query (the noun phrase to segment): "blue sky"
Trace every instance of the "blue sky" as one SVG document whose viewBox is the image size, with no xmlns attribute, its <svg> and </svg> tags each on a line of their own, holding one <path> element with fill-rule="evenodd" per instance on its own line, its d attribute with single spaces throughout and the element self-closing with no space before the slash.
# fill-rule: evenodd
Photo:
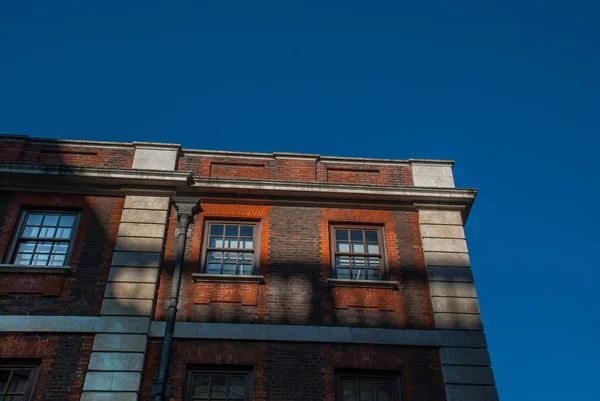
<svg viewBox="0 0 600 401">
<path fill-rule="evenodd" d="M 144 2 L 5 2 L 0 8 L 0 132 L 46 137 L 128 141 L 169 141 L 196 148 L 267 152 L 290 151 L 342 156 L 454 159 L 457 185 L 481 189 L 466 229 L 488 339 L 500 395 L 503 400 L 557 400 L 594 398 L 600 354 L 600 323 L 595 293 L 600 277 L 598 258 L 598 179 L 597 164 L 600 105 L 600 3 L 591 1 L 503 1 L 396 2 L 323 1 L 307 2 L 212 1 Z"/>
</svg>

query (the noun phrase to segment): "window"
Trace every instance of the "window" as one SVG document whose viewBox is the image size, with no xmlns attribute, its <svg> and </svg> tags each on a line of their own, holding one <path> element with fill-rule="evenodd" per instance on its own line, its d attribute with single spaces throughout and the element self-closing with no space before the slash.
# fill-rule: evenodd
<svg viewBox="0 0 600 401">
<path fill-rule="evenodd" d="M 384 271 L 384 254 L 382 238 L 383 229 L 378 227 L 371 227 L 367 228 L 352 226 L 335 226 L 331 229 L 333 265 L 337 279 L 376 280 L 382 279 Z"/>
<path fill-rule="evenodd" d="M 212 371 L 193 370 L 188 371 L 187 380 L 185 401 L 240 400 L 251 400 L 252 394 L 251 372 L 247 370 L 231 371 Z"/>
<path fill-rule="evenodd" d="M 258 229 L 258 223 L 218 222 L 209 222 L 205 234 L 202 272 L 209 274 L 240 275 L 252 275 L 256 268 L 258 258 L 257 251 L 258 247 L 256 241 Z"/>
<path fill-rule="evenodd" d="M 337 401 L 401 401 L 400 381 L 398 376 L 386 375 L 371 375 L 373 374 L 357 375 L 346 374 L 337 376 Z"/>
<path fill-rule="evenodd" d="M 0 400 L 5 401 L 27 401 L 31 399 L 33 392 L 34 386 L 37 376 L 38 366 L 33 364 L 0 364 Z"/>
<path fill-rule="evenodd" d="M 67 266 L 75 237 L 79 214 L 74 212 L 30 211 L 24 211 L 21 216 L 17 231 L 14 240 L 10 262 L 17 265 L 40 266 Z"/>
</svg>

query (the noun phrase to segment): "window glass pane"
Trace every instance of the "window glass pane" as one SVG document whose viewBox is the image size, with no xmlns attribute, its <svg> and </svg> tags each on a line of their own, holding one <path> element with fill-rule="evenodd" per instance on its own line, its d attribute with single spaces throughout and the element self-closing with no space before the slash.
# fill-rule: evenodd
<svg viewBox="0 0 600 401">
<path fill-rule="evenodd" d="M 211 248 L 223 248 L 223 241 L 222 237 L 210 237 L 209 246 Z"/>
<path fill-rule="evenodd" d="M 238 257 L 240 263 L 249 264 L 251 264 L 253 261 L 253 255 L 254 254 L 245 252 L 243 253 L 239 253 Z"/>
<path fill-rule="evenodd" d="M 237 258 L 238 254 L 235 252 L 227 252 L 225 253 L 224 254 L 224 263 L 229 263 L 236 264 L 237 262 Z"/>
<path fill-rule="evenodd" d="M 251 265 L 239 265 L 239 274 L 242 275 L 252 275 L 252 270 L 253 266 Z"/>
<path fill-rule="evenodd" d="M 391 382 L 384 382 L 378 381 L 380 382 L 376 382 L 376 386 L 377 400 L 380 401 L 392 401 L 392 393 Z"/>
<path fill-rule="evenodd" d="M 75 216 L 69 215 L 64 215 L 62 216 L 61 216 L 59 224 L 60 227 L 72 227 L 74 223 L 75 220 Z"/>
<path fill-rule="evenodd" d="M 35 251 L 37 253 L 49 253 L 51 252 L 53 243 L 51 242 L 39 242 Z"/>
<path fill-rule="evenodd" d="M 210 227 L 210 235 L 218 236 L 222 236 L 223 235 L 224 227 L 223 225 L 215 224 L 211 224 Z"/>
<path fill-rule="evenodd" d="M 350 252 L 349 242 L 342 242 L 338 241 L 336 244 L 336 252 L 343 252 L 347 253 Z"/>
<path fill-rule="evenodd" d="M 227 394 L 227 376 L 211 376 L 211 399 L 225 399 Z"/>
<path fill-rule="evenodd" d="M 207 273 L 210 274 L 220 274 L 221 270 L 221 264 L 209 263 L 207 265 Z"/>
<path fill-rule="evenodd" d="M 71 235 L 72 229 L 70 228 L 58 228 L 56 232 L 56 236 L 54 237 L 61 239 L 69 239 Z"/>
<path fill-rule="evenodd" d="M 378 242 L 378 232 L 376 231 L 365 231 L 365 240 L 368 242 Z"/>
<path fill-rule="evenodd" d="M 8 370 L 0 370 L 0 394 L 2 394 L 3 393 L 8 381 L 8 379 L 10 375 L 10 371 Z"/>
<path fill-rule="evenodd" d="M 350 230 L 350 238 L 352 242 L 357 241 L 362 242 L 363 240 L 363 231 L 361 230 Z"/>
<path fill-rule="evenodd" d="M 336 229 L 335 232 L 336 240 L 345 241 L 349 240 L 348 239 L 348 230 Z"/>
<path fill-rule="evenodd" d="M 365 273 L 363 269 L 353 269 L 352 272 L 352 278 L 358 280 L 362 280 L 366 279 L 365 277 Z"/>
<path fill-rule="evenodd" d="M 240 226 L 240 236 L 245 237 L 252 237 L 253 235 L 253 226 Z"/>
<path fill-rule="evenodd" d="M 360 401 L 376 401 L 374 392 L 375 394 L 374 384 L 372 381 L 360 380 L 360 385 L 359 383 L 360 391 Z"/>
<path fill-rule="evenodd" d="M 368 267 L 372 268 L 376 268 L 380 266 L 380 259 L 377 257 L 368 257 L 367 260 Z"/>
<path fill-rule="evenodd" d="M 337 274 L 337 278 L 342 279 L 350 279 L 350 269 L 346 268 L 337 268 L 336 271 Z"/>
<path fill-rule="evenodd" d="M 226 225 L 225 231 L 225 235 L 228 236 L 233 236 L 237 237 L 239 234 L 239 226 L 237 225 Z"/>
<path fill-rule="evenodd" d="M 24 393 L 26 389 L 29 378 L 31 372 L 28 370 L 14 370 L 10 380 L 10 382 L 6 392 L 17 393 Z"/>
<path fill-rule="evenodd" d="M 379 246 L 378 244 L 374 244 L 368 243 L 367 246 L 367 253 L 375 254 L 379 254 Z"/>
<path fill-rule="evenodd" d="M 49 255 L 47 254 L 35 254 L 33 258 L 32 265 L 47 265 L 48 263 Z"/>
<path fill-rule="evenodd" d="M 17 256 L 15 260 L 15 264 L 22 265 L 29 265 L 31 264 L 32 254 L 17 254 Z"/>
<path fill-rule="evenodd" d="M 26 223 L 28 225 L 33 225 L 31 226 L 37 225 L 42 225 L 43 215 L 39 214 L 29 214 Z"/>
<path fill-rule="evenodd" d="M 236 265 L 234 264 L 224 264 L 223 267 L 222 273 L 224 274 L 231 275 L 235 275 L 236 273 Z"/>
<path fill-rule="evenodd" d="M 381 279 L 381 270 L 377 269 L 370 269 L 366 272 L 368 272 L 368 279 L 371 280 L 377 280 Z"/>
<path fill-rule="evenodd" d="M 245 392 L 245 377 L 241 376 L 231 376 L 229 384 L 229 392 L 228 399 L 233 400 L 243 400 Z"/>
<path fill-rule="evenodd" d="M 193 378 L 193 383 L 192 398 L 208 399 L 209 395 L 209 375 L 195 375 Z"/>
<path fill-rule="evenodd" d="M 349 267 L 350 265 L 350 257 L 348 256 L 336 256 L 336 267 Z"/>
<path fill-rule="evenodd" d="M 28 252 L 33 253 L 35 246 L 37 242 L 35 241 L 24 241 L 19 244 L 18 252 Z"/>
<path fill-rule="evenodd" d="M 364 268 L 365 266 L 365 258 L 363 257 L 352 257 L 352 263 L 353 267 Z"/>
<path fill-rule="evenodd" d="M 46 214 L 43 222 L 43 226 L 51 226 L 55 227 L 58 225 L 59 217 L 61 216 L 57 215 L 53 215 L 49 214 L 47 216 Z"/>
<path fill-rule="evenodd" d="M 358 388 L 357 383 L 355 380 L 344 380 L 342 385 L 343 389 L 343 401 L 358 401 L 357 393 Z"/>
<path fill-rule="evenodd" d="M 209 263 L 214 262 L 221 263 L 221 262 L 223 258 L 223 253 L 221 252 L 213 251 L 209 251 L 208 253 L 208 257 L 207 259 Z"/>
<path fill-rule="evenodd" d="M 67 253 L 69 247 L 67 243 L 55 243 L 52 252 L 56 254 L 63 254 Z"/>
<path fill-rule="evenodd" d="M 223 247 L 226 248 L 230 248 L 237 249 L 238 247 L 238 240 L 236 236 L 236 238 L 230 237 L 232 238 L 225 238 L 224 245 Z"/>
<path fill-rule="evenodd" d="M 65 255 L 52 255 L 50 258 L 50 263 L 48 263 L 52 266 L 62 266 L 64 265 Z"/>
<path fill-rule="evenodd" d="M 353 243 L 352 246 L 352 252 L 355 253 L 365 253 L 365 249 L 363 244 L 361 243 Z"/>
<path fill-rule="evenodd" d="M 25 237 L 37 237 L 39 233 L 39 227 L 27 226 L 24 228 L 23 235 Z"/>
<path fill-rule="evenodd" d="M 41 238 L 54 238 L 54 236 L 56 232 L 56 228 L 50 227 L 43 227 L 40 229 L 39 236 Z"/>
<path fill-rule="evenodd" d="M 244 249 L 253 249 L 253 239 L 248 238 L 248 239 L 241 238 L 239 245 L 239 248 Z"/>
</svg>

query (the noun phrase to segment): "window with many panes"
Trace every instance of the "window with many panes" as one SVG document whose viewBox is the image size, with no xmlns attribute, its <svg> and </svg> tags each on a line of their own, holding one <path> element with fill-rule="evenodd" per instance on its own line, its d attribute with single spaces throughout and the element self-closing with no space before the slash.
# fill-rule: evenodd
<svg viewBox="0 0 600 401">
<path fill-rule="evenodd" d="M 251 275 L 257 270 L 258 252 L 257 236 L 258 230 L 258 223 L 246 222 L 217 222 L 213 221 L 206 224 L 203 254 L 202 272 L 209 274 L 240 275 Z"/>
<path fill-rule="evenodd" d="M 398 376 L 394 376 L 367 374 L 363 375 L 345 374 L 341 374 L 337 376 L 337 401 L 400 401 L 401 397 L 400 380 Z"/>
<path fill-rule="evenodd" d="M 32 397 L 38 370 L 38 365 L 23 363 L 14 364 L 8 363 L 0 363 L 0 400 L 5 401 L 29 401 Z"/>
<path fill-rule="evenodd" d="M 336 278 L 341 279 L 370 280 L 379 280 L 384 278 L 385 266 L 383 239 L 383 229 L 378 227 L 337 226 L 331 226 L 332 250 L 332 262 L 334 269 Z"/>
<path fill-rule="evenodd" d="M 217 371 L 189 370 L 187 375 L 186 382 L 186 392 L 185 401 L 240 400 L 247 401 L 252 399 L 251 370 Z"/>
<path fill-rule="evenodd" d="M 22 212 L 14 238 L 8 262 L 16 265 L 39 266 L 67 266 L 75 237 L 79 214 L 75 212 L 42 211 L 28 210 Z"/>
</svg>

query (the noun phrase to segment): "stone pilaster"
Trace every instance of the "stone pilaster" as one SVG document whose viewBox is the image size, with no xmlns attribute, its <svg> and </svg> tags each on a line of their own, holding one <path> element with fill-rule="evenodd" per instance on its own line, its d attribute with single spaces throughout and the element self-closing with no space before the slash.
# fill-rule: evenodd
<svg viewBox="0 0 600 401">
<path fill-rule="evenodd" d="M 125 206 L 122 216 L 101 312 L 102 316 L 128 317 L 133 316 L 146 319 L 148 327 L 154 305 L 159 268 L 161 263 L 170 199 L 166 197 L 127 196 Z M 147 331 L 143 334 L 133 334 L 119 333 L 118 327 L 109 334 L 96 334 L 81 401 L 115 400 L 120 401 L 135 401 L 139 391 L 147 341 Z"/>
<path fill-rule="evenodd" d="M 421 209 L 419 213 L 420 226 L 429 282 L 436 330 L 461 330 L 482 331 L 483 327 L 465 237 L 461 212 L 457 210 L 437 210 Z M 495 382 L 487 349 L 464 347 L 441 347 L 440 354 L 448 401 L 494 401 L 498 399 Z"/>
</svg>

